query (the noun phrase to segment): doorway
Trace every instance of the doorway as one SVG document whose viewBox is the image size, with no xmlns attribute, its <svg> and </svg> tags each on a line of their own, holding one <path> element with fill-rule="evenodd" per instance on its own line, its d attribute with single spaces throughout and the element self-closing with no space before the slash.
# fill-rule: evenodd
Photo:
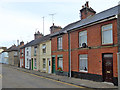
<svg viewBox="0 0 120 90">
<path fill-rule="evenodd" d="M 51 65 L 50 58 L 46 59 L 48 60 L 48 73 L 51 73 Z"/>
<path fill-rule="evenodd" d="M 103 54 L 102 59 L 102 65 L 103 77 L 103 81 L 108 82 L 113 82 L 113 54 Z"/>
<path fill-rule="evenodd" d="M 52 73 L 55 73 L 55 57 L 52 57 Z"/>
</svg>

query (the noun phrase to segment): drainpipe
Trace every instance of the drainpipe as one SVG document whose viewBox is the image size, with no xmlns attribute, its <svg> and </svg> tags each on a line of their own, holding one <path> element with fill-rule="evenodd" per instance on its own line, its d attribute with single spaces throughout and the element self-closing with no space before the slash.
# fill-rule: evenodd
<svg viewBox="0 0 120 90">
<path fill-rule="evenodd" d="M 68 32 L 68 46 L 69 58 L 69 77 L 71 77 L 71 43 L 70 32 Z"/>
<path fill-rule="evenodd" d="M 118 90 L 120 90 L 120 0 L 118 3 L 118 11 L 117 24 L 117 29 L 118 35 L 117 33 L 118 37 L 118 50 L 117 57 L 118 69 Z"/>
<path fill-rule="evenodd" d="M 117 52 L 117 57 L 118 69 L 118 90 L 120 90 L 120 51 L 118 54 Z"/>
</svg>

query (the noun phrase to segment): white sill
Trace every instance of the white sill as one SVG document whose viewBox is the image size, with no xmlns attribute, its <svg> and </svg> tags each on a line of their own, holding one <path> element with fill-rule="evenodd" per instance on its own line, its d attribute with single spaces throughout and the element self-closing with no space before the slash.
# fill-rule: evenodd
<svg viewBox="0 0 120 90">
<path fill-rule="evenodd" d="M 84 72 L 87 73 L 89 71 L 80 70 L 80 72 Z"/>
<path fill-rule="evenodd" d="M 114 43 L 102 43 L 102 45 L 109 45 Z"/>
<path fill-rule="evenodd" d="M 47 69 L 43 68 L 44 71 L 47 71 L 45 70 Z"/>
</svg>

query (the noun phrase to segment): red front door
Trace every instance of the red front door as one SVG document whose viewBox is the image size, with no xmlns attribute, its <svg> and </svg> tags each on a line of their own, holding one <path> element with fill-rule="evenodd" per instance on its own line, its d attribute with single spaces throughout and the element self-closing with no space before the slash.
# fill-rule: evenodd
<svg viewBox="0 0 120 90">
<path fill-rule="evenodd" d="M 109 82 L 113 82 L 113 54 L 103 54 L 103 66 L 102 64 L 103 70 L 103 81 Z"/>
</svg>

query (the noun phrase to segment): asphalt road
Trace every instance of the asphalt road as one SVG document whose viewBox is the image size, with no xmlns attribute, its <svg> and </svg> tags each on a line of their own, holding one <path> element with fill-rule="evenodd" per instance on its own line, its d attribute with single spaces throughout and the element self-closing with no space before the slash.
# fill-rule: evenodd
<svg viewBox="0 0 120 90">
<path fill-rule="evenodd" d="M 16 69 L 11 68 L 7 66 L 3 65 L 2 68 L 2 88 L 84 88 L 79 86 L 78 86 L 70 84 L 69 84 L 62 82 L 49 79 L 35 75 L 27 73 L 20 71 L 19 71 Z"/>
</svg>

